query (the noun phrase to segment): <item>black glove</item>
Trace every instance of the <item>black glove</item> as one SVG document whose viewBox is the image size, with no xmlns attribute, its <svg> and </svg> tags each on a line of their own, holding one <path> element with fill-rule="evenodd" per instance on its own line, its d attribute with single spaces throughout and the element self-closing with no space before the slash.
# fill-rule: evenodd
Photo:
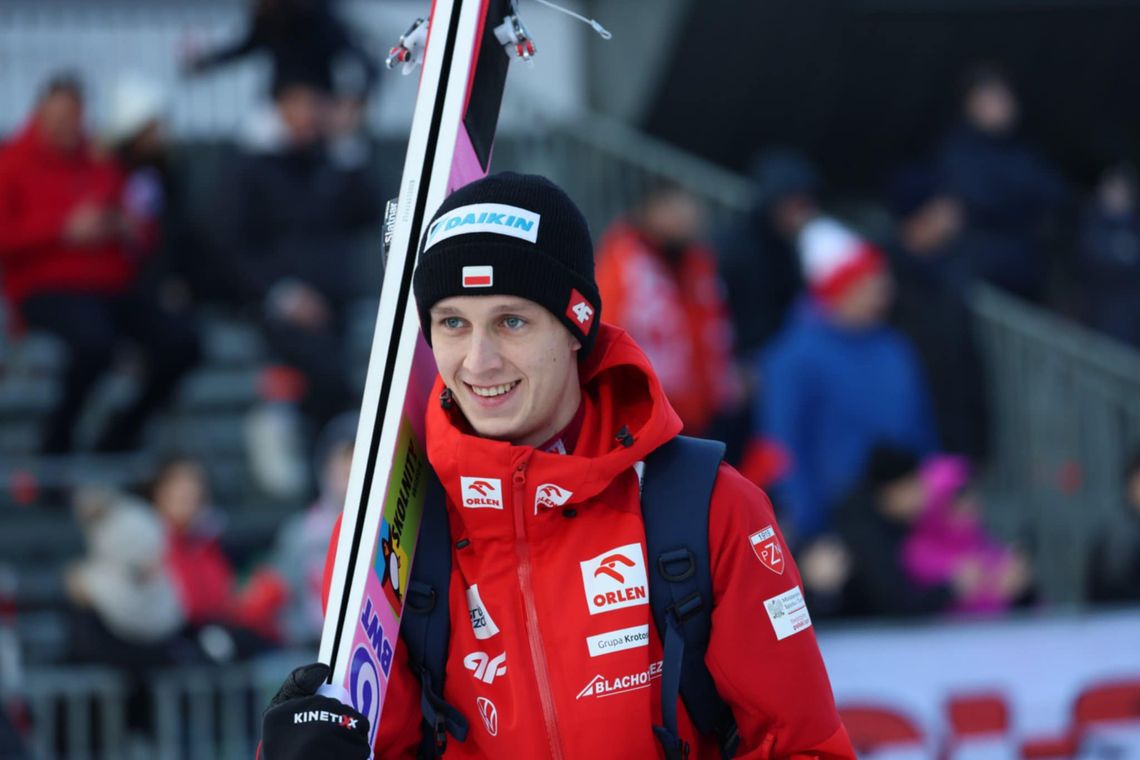
<svg viewBox="0 0 1140 760">
<path fill-rule="evenodd" d="M 333 698 L 315 694 L 328 677 L 329 669 L 325 664 L 315 663 L 294 669 L 272 700 L 263 717 L 260 760 L 308 760 L 314 758 L 333 760 L 368 760 L 371 756 L 368 719 L 354 709 Z"/>
</svg>

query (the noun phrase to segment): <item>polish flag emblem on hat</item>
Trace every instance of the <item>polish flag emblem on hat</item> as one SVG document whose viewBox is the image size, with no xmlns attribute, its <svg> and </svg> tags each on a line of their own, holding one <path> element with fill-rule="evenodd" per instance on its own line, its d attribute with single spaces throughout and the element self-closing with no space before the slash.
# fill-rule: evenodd
<svg viewBox="0 0 1140 760">
<path fill-rule="evenodd" d="M 491 287 L 493 284 L 493 266 L 464 266 L 462 270 L 462 284 L 464 288 Z"/>
<path fill-rule="evenodd" d="M 799 234 L 798 245 L 805 279 L 813 294 L 828 304 L 843 296 L 851 286 L 868 276 L 882 271 L 886 266 L 883 255 L 876 246 L 858 236 L 834 219 L 822 217 L 809 222 Z"/>
</svg>

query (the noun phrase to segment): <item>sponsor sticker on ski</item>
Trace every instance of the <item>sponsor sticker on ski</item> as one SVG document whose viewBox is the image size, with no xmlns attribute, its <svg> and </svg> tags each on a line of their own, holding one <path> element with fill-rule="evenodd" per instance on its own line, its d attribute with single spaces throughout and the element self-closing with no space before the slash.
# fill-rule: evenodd
<svg viewBox="0 0 1140 760">
<path fill-rule="evenodd" d="M 587 605 L 591 615 L 634 606 L 648 605 L 647 578 L 643 552 L 640 543 L 633 543 L 614 548 L 593 558 L 580 562 Z"/>
<path fill-rule="evenodd" d="M 460 235 L 478 233 L 490 233 L 512 237 L 533 243 L 537 241 L 541 215 L 532 211 L 511 205 L 490 203 L 461 206 L 443 215 L 428 229 L 424 251 L 443 240 Z"/>
<path fill-rule="evenodd" d="M 635 648 L 639 648 L 648 646 L 649 635 L 648 624 L 606 632 L 602 634 L 587 637 L 586 641 L 590 656 L 594 657 Z"/>
<path fill-rule="evenodd" d="M 765 609 L 775 632 L 777 640 L 781 640 L 812 626 L 810 616 L 801 589 L 797 586 L 764 602 Z"/>
<path fill-rule="evenodd" d="M 491 617 L 481 599 L 477 584 L 474 584 L 466 590 L 466 597 L 471 623 L 475 637 L 480 640 L 486 640 L 499 633 L 499 629 Z"/>
<path fill-rule="evenodd" d="M 475 509 L 482 508 L 503 510 L 501 479 L 495 478 L 484 478 L 460 476 L 463 507 Z"/>
<path fill-rule="evenodd" d="M 763 529 L 749 535 L 749 542 L 755 554 L 762 564 L 777 575 L 783 575 L 785 564 L 782 549 L 778 538 L 773 527 L 769 525 Z"/>
</svg>

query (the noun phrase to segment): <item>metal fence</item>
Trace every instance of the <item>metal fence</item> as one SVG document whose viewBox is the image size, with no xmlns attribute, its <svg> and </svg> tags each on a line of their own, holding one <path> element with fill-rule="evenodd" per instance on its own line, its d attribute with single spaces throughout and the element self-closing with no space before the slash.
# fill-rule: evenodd
<svg viewBox="0 0 1140 760">
<path fill-rule="evenodd" d="M 561 185 L 580 204 L 596 237 L 617 216 L 629 210 L 650 187 L 662 182 L 675 182 L 690 188 L 704 201 L 712 227 L 719 227 L 744 214 L 751 206 L 752 190 L 750 183 L 741 176 L 684 152 L 621 123 L 597 114 L 590 114 L 569 120 L 548 121 L 539 110 L 534 110 L 525 117 L 535 128 L 533 132 L 514 136 L 497 144 L 494 162 L 495 170 L 510 169 L 546 175 Z"/>
<path fill-rule="evenodd" d="M 216 668 L 200 667 L 159 671 L 136 683 L 122 673 L 102 667 L 29 668 L 21 696 L 31 725 L 30 748 L 37 760 L 247 760 L 254 756 L 260 731 L 261 714 L 285 676 L 296 665 L 314 660 L 313 653 L 294 652 L 277 654 L 247 663 Z"/>
<path fill-rule="evenodd" d="M 978 287 L 973 302 L 986 369 L 993 419 L 991 464 L 986 483 L 991 516 L 1005 534 L 1027 540 L 1045 596 L 1056 603 L 1079 603 L 1084 597 L 1094 538 L 1124 517 L 1124 468 L 1140 443 L 1140 353 L 1061 317 L 1029 305 L 992 288 Z"/>
<path fill-rule="evenodd" d="M 1024 303 L 989 287 L 979 286 L 971 302 L 988 377 L 986 384 L 991 410 L 992 461 L 983 481 L 988 520 L 1002 537 L 1021 543 L 1034 559 L 1042 598 L 1054 604 L 1080 603 L 1084 599 L 1094 538 L 1123 516 L 1123 466 L 1140 442 L 1140 353 L 1090 331 L 1062 317 Z M 593 116 L 576 121 L 547 124 L 532 135 L 504 142 L 495 165 L 548 174 L 581 203 L 596 235 L 616 216 L 634 205 L 646 188 L 664 179 L 680 182 L 705 200 L 714 228 L 742 215 L 750 204 L 750 185 L 745 179 L 604 118 Z M 542 124 L 542 114 L 535 113 L 532 122 Z"/>
</svg>

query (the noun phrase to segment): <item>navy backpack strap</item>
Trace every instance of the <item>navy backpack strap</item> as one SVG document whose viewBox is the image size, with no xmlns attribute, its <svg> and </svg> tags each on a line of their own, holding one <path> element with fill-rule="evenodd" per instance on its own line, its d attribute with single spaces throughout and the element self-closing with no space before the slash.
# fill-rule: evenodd
<svg viewBox="0 0 1140 760">
<path fill-rule="evenodd" d="M 449 732 L 459 741 L 466 740 L 468 725 L 462 714 L 443 699 L 443 688 L 450 634 L 450 617 L 449 594 L 451 567 L 451 542 L 444 492 L 434 473 L 430 473 L 425 495 L 420 530 L 406 597 L 400 632 L 413 672 L 420 677 L 424 736 L 418 755 L 422 758 L 436 758 L 445 752 Z"/>
<path fill-rule="evenodd" d="M 712 491 L 726 446 L 720 442 L 678 436 L 652 453 L 646 460 L 642 491 L 642 503 L 649 567 L 649 595 L 653 617 L 664 642 L 663 669 L 661 682 L 663 726 L 653 727 L 668 760 L 679 760 L 688 756 L 690 747 L 680 739 L 677 720 L 677 702 L 679 694 L 697 730 L 717 737 L 724 757 L 733 757 L 739 742 L 736 724 L 729 707 L 721 698 L 704 661 L 710 638 L 713 601 L 708 529 L 709 507 Z"/>
</svg>

